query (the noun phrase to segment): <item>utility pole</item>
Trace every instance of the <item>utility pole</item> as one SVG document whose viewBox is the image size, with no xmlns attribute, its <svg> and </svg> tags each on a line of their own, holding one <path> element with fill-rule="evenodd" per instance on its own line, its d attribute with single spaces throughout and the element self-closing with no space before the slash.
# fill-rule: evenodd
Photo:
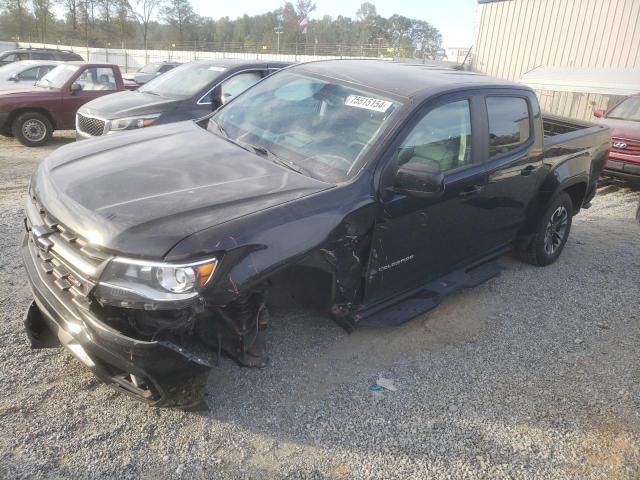
<svg viewBox="0 0 640 480">
<path fill-rule="evenodd" d="M 281 27 L 276 27 L 275 26 L 274 31 L 277 36 L 277 53 L 279 56 L 280 50 L 280 36 L 284 33 Z"/>
</svg>

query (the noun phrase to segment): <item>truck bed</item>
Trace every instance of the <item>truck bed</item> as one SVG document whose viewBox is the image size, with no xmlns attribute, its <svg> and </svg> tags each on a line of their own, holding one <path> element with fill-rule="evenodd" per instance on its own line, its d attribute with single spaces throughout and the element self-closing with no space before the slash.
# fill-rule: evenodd
<svg viewBox="0 0 640 480">
<path fill-rule="evenodd" d="M 610 134 L 608 127 L 596 124 L 558 116 L 550 115 L 542 115 L 545 149 L 556 146 L 576 142 L 575 145 L 585 149 L 596 146 L 602 146 L 603 143 L 608 143 Z M 585 137 L 593 137 L 589 139 Z"/>
<path fill-rule="evenodd" d="M 544 138 L 552 137 L 583 129 L 594 127 L 595 124 L 590 123 L 553 115 L 543 115 L 542 118 L 543 122 Z"/>
</svg>

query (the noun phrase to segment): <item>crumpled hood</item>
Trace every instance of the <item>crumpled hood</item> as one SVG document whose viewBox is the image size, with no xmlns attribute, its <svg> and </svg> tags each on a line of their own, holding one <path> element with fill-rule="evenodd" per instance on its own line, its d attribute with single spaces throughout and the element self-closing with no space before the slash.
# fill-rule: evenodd
<svg viewBox="0 0 640 480">
<path fill-rule="evenodd" d="M 79 113 L 95 116 L 109 120 L 148 114 L 164 113 L 172 110 L 177 107 L 181 100 L 172 99 L 159 96 L 138 91 L 122 91 L 100 97 L 89 102 L 79 109 Z"/>
<path fill-rule="evenodd" d="M 198 231 L 324 190 L 333 186 L 294 172 L 247 151 L 199 127 L 192 122 L 182 122 L 79 142 L 60 148 L 42 162 L 35 174 L 32 186 L 43 208 L 60 222 L 94 244 L 121 254 L 161 259 L 178 241 Z"/>
</svg>

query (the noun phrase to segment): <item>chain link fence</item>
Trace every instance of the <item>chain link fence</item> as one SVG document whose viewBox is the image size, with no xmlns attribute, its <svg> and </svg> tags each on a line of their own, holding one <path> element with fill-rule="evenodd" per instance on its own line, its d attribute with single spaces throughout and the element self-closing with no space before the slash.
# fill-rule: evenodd
<svg viewBox="0 0 640 480">
<path fill-rule="evenodd" d="M 448 62 L 439 62 L 417 49 L 383 44 L 363 45 L 321 44 L 304 42 L 273 44 L 230 42 L 219 43 L 209 42 L 205 43 L 191 42 L 176 43 L 162 42 L 149 42 L 146 49 L 143 45 L 114 45 L 108 41 L 102 46 L 85 46 L 22 42 L 0 42 L 0 49 L 17 48 L 52 48 L 70 50 L 81 55 L 87 62 L 100 62 L 116 64 L 124 71 L 134 71 L 149 63 L 168 61 L 173 62 L 186 62 L 198 60 L 229 58 L 298 62 L 315 60 L 348 58 L 365 59 L 375 58 L 387 60 L 402 60 L 450 66 L 456 65 Z"/>
</svg>

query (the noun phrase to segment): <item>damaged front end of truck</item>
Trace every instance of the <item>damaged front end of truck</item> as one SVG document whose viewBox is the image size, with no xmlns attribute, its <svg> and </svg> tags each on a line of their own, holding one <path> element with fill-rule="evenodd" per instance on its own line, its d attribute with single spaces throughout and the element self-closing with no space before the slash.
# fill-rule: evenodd
<svg viewBox="0 0 640 480">
<path fill-rule="evenodd" d="M 206 408 L 205 396 L 207 375 L 223 354 L 242 366 L 264 367 L 269 363 L 264 338 L 269 321 L 268 304 L 321 303 L 344 327 L 351 328 L 346 316 L 362 301 L 362 283 L 367 263 L 373 208 L 342 218 L 336 214 L 301 215 L 312 227 L 306 228 L 305 246 L 289 245 L 288 252 L 298 249 L 299 255 L 277 257 L 275 249 L 266 247 L 288 236 L 283 230 L 271 229 L 272 238 L 258 234 L 244 238 L 227 235 L 226 240 L 214 243 L 207 229 L 180 242 L 162 262 L 127 258 L 98 248 L 47 212 L 31 191 L 27 201 L 22 257 L 35 298 L 25 316 L 25 325 L 33 347 L 39 348 L 63 345 L 75 357 L 92 370 L 98 378 L 127 394 L 157 407 Z M 178 260 L 182 252 L 198 252 L 200 244 L 216 245 L 218 253 L 205 255 L 197 261 Z M 286 230 L 297 225 L 289 214 Z M 260 230 L 258 217 L 254 224 Z"/>
<path fill-rule="evenodd" d="M 35 299 L 25 315 L 25 324 L 32 346 L 38 348 L 63 345 L 102 380 L 139 399 L 157 406 L 176 406 L 186 408 L 202 406 L 208 372 L 218 361 L 221 354 L 227 354 L 243 365 L 261 367 L 268 364 L 261 333 L 267 326 L 266 292 L 255 289 L 249 293 L 235 295 L 224 305 L 209 305 L 206 290 L 216 275 L 220 258 L 215 256 L 189 263 L 155 262 L 123 258 L 100 250 L 49 215 L 32 193 L 27 201 L 25 224 L 27 231 L 22 242 L 22 256 Z"/>
</svg>

